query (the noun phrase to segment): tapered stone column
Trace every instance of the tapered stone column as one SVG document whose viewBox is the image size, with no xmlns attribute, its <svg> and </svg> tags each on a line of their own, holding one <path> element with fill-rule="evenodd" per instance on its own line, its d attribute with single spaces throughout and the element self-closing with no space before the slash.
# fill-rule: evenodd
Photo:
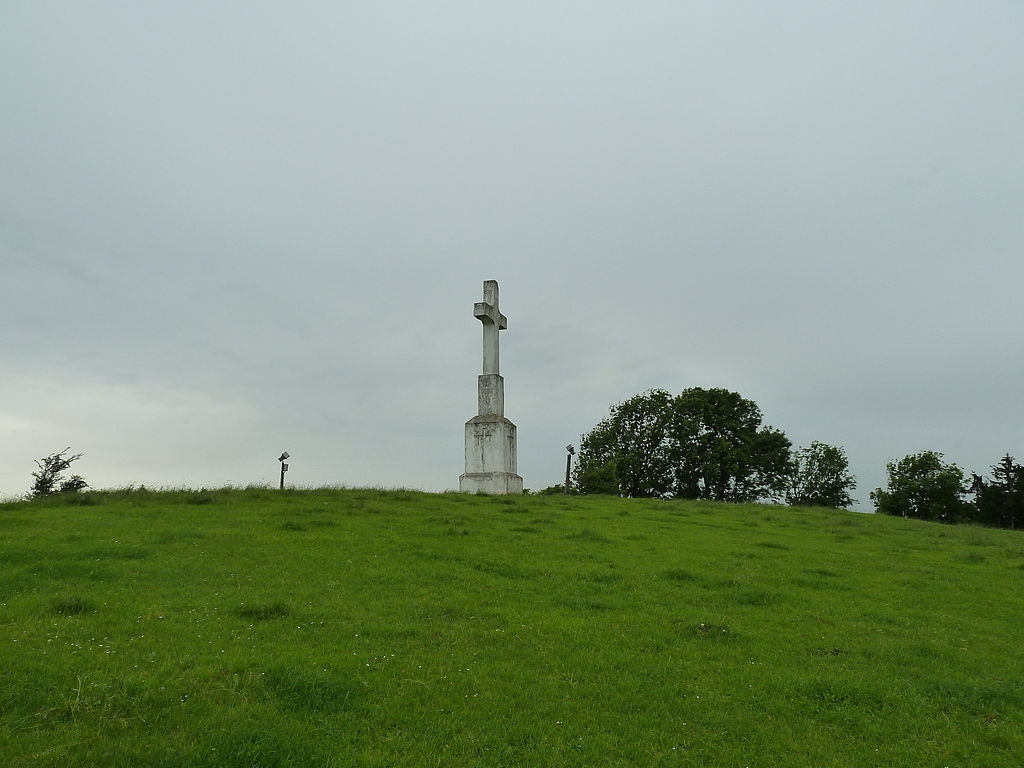
<svg viewBox="0 0 1024 768">
<path fill-rule="evenodd" d="M 507 318 L 499 312 L 497 281 L 484 281 L 484 301 L 474 304 L 474 316 L 483 323 L 483 374 L 478 377 L 478 415 L 465 423 L 465 473 L 460 476 L 460 491 L 472 493 L 514 494 L 523 492 L 523 478 L 517 474 L 516 426 L 504 416 L 504 383 L 499 371 L 499 332 L 507 328 Z"/>
</svg>

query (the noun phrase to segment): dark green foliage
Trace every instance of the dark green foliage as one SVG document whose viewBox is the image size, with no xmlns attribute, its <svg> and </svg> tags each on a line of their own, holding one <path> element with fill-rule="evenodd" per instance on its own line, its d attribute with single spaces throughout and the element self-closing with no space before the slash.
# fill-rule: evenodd
<svg viewBox="0 0 1024 768">
<path fill-rule="evenodd" d="M 696 577 L 689 571 L 679 568 L 673 568 L 667 570 L 662 573 L 662 577 L 669 581 L 683 583 L 696 581 Z"/>
<path fill-rule="evenodd" d="M 95 611 L 96 607 L 94 603 L 85 598 L 78 596 L 69 596 L 55 599 L 52 604 L 53 612 L 61 615 L 70 616 L 75 616 Z"/>
<path fill-rule="evenodd" d="M 346 677 L 333 674 L 326 669 L 315 668 L 308 665 L 293 665 L 291 666 L 271 667 L 265 674 L 265 684 L 273 696 L 286 710 L 322 714 L 341 712 L 349 708 L 359 700 L 360 691 L 358 682 Z"/>
<path fill-rule="evenodd" d="M 70 451 L 69 447 L 60 452 L 35 461 L 39 471 L 32 473 L 34 481 L 29 493 L 31 499 L 50 495 L 56 493 L 75 493 L 89 486 L 81 476 L 76 474 L 66 479 L 63 474 L 68 471 L 73 463 L 81 458 L 83 454 L 65 455 Z"/>
<path fill-rule="evenodd" d="M 977 521 L 985 525 L 1014 529 L 1024 523 L 1024 467 L 1016 463 L 1012 456 L 1006 454 L 1000 462 L 992 467 L 993 480 L 987 481 L 975 474 L 973 489 L 976 499 Z"/>
<path fill-rule="evenodd" d="M 194 505 L 203 505 L 212 504 L 217 501 L 216 495 L 212 491 L 208 491 L 204 489 L 199 489 L 201 490 L 187 492 L 187 503 Z"/>
<path fill-rule="evenodd" d="M 886 490 L 876 489 L 870 494 L 878 513 L 919 519 L 952 523 L 959 522 L 971 517 L 969 505 L 962 498 L 966 491 L 962 469 L 955 464 L 942 462 L 943 454 L 932 451 L 924 451 L 887 464 L 888 484 Z"/>
<path fill-rule="evenodd" d="M 255 605 L 241 606 L 234 611 L 237 616 L 241 618 L 253 621 L 267 621 L 278 618 L 284 618 L 291 615 L 291 610 L 287 604 L 281 601 Z"/>
<path fill-rule="evenodd" d="M 793 453 L 794 471 L 785 497 L 788 504 L 795 506 L 821 506 L 835 508 L 848 508 L 855 502 L 850 493 L 856 486 L 856 481 L 849 472 L 849 462 L 843 449 L 815 441 L 808 447 L 798 449 Z"/>
<path fill-rule="evenodd" d="M 576 486 L 584 493 L 600 493 L 636 497 L 664 497 L 672 495 L 672 461 L 668 434 L 673 404 L 673 398 L 665 390 L 652 390 L 612 407 L 611 415 L 582 438 L 575 474 Z"/>
<path fill-rule="evenodd" d="M 675 403 L 670 437 L 674 445 L 675 496 L 683 498 L 703 498 L 721 501 L 748 501 L 780 498 L 791 470 L 790 442 L 781 431 L 762 425 L 762 414 L 755 403 L 725 389 L 692 388 L 681 393 Z"/>
<path fill-rule="evenodd" d="M 570 495 L 578 492 L 575 488 L 571 487 L 570 488 L 569 494 L 566 494 L 565 484 L 558 484 L 556 485 L 548 486 L 538 491 L 534 492 L 534 495 L 550 496 L 553 495 Z"/>
<path fill-rule="evenodd" d="M 791 471 L 790 442 L 781 431 L 762 425 L 762 414 L 755 403 L 725 389 L 690 388 L 673 398 L 666 390 L 652 390 L 612 407 L 610 416 L 582 438 L 575 478 L 581 492 L 611 494 L 632 497 L 707 499 L 722 501 L 743 501 L 779 499 L 786 488 Z"/>
</svg>

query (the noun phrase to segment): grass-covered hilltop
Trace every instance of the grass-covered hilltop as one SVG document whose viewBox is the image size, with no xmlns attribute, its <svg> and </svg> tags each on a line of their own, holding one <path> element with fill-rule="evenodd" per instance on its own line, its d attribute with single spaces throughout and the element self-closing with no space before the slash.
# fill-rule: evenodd
<svg viewBox="0 0 1024 768">
<path fill-rule="evenodd" d="M 1019 766 L 1024 749 L 1024 537 L 1016 532 L 814 509 L 571 496 L 487 496 L 345 489 L 275 491 L 260 489 L 87 492 L 0 505 L 0 764 L 7 766 L 919 766 Z"/>
</svg>

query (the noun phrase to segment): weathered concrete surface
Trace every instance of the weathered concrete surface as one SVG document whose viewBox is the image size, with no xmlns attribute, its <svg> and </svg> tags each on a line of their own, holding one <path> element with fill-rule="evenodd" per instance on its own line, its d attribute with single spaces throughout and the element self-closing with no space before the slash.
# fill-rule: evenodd
<svg viewBox="0 0 1024 768">
<path fill-rule="evenodd" d="M 487 415 L 504 416 L 504 381 L 502 376 L 495 374 L 486 374 L 478 377 L 478 415 L 482 416 Z"/>
<path fill-rule="evenodd" d="M 496 281 L 490 280 L 483 283 L 484 302 L 474 303 L 474 316 L 483 323 L 483 374 L 500 374 L 499 357 L 499 331 L 507 329 L 507 318 L 500 313 L 498 302 L 498 286 Z"/>
<path fill-rule="evenodd" d="M 460 489 L 465 492 L 481 492 L 497 494 L 523 493 L 523 478 L 517 474 L 516 426 L 504 417 L 478 416 L 467 422 L 465 426 L 466 454 L 466 473 L 460 477 Z"/>
</svg>

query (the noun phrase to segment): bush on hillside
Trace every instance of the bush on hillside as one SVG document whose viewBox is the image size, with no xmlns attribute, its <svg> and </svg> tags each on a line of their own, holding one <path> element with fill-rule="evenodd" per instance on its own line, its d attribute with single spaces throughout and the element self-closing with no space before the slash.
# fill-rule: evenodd
<svg viewBox="0 0 1024 768">
<path fill-rule="evenodd" d="M 88 483 L 78 474 L 65 478 L 64 473 L 70 470 L 72 463 L 81 458 L 83 454 L 67 455 L 70 450 L 69 446 L 62 451 L 35 461 L 38 471 L 32 473 L 34 481 L 29 493 L 30 498 L 37 498 L 51 495 L 55 493 L 72 493 L 80 491 L 88 487 Z"/>
</svg>

